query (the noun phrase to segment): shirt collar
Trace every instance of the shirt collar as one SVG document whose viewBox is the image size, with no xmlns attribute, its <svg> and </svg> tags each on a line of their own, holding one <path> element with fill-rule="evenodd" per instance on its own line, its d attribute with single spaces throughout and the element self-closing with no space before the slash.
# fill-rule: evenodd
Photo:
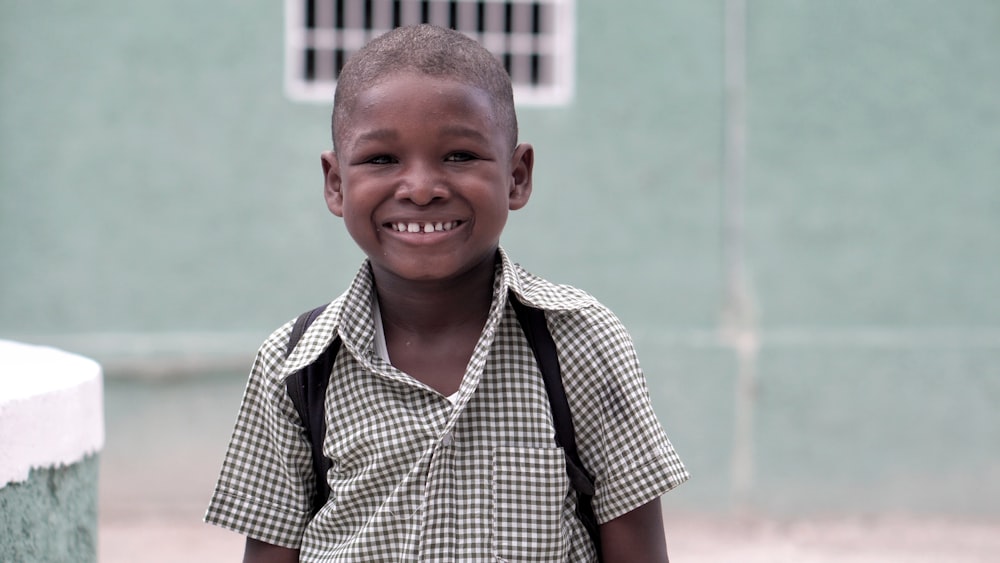
<svg viewBox="0 0 1000 563">
<path fill-rule="evenodd" d="M 302 335 L 295 348 L 287 358 L 278 375 L 283 380 L 295 372 L 312 363 L 332 344 L 336 337 L 340 337 L 342 346 L 349 348 L 352 354 L 359 357 L 359 349 L 363 348 L 370 353 L 374 334 L 372 318 L 372 300 L 374 296 L 374 282 L 369 261 L 365 260 L 348 289 L 328 305 L 325 310 Z"/>
<path fill-rule="evenodd" d="M 311 363 L 331 344 L 336 336 L 340 336 L 343 347 L 347 348 L 354 357 L 365 363 L 374 362 L 374 321 L 373 316 L 374 282 L 370 262 L 366 260 L 347 290 L 330 304 L 302 336 L 299 343 L 289 356 L 282 369 L 282 379 Z M 592 305 L 595 301 L 588 294 L 569 286 L 553 284 L 524 270 L 521 266 L 512 262 L 502 246 L 498 250 L 497 273 L 494 279 L 493 298 L 485 330 L 489 332 L 488 340 L 492 340 L 492 333 L 499 323 L 507 304 L 508 294 L 513 293 L 523 304 L 548 311 L 565 311 L 579 309 Z"/>
</svg>

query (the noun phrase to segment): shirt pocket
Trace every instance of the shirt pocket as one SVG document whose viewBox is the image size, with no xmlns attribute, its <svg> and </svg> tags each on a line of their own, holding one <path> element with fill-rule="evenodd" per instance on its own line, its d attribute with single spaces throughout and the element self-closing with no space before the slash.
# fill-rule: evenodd
<svg viewBox="0 0 1000 563">
<path fill-rule="evenodd" d="M 562 518 L 569 485 L 562 448 L 497 447 L 493 450 L 492 471 L 493 512 L 493 547 L 497 561 L 563 561 L 566 555 L 566 541 L 563 537 Z"/>
</svg>

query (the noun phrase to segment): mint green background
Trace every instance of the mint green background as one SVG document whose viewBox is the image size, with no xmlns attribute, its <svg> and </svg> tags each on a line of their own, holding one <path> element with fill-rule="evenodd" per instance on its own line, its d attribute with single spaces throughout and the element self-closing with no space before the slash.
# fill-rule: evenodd
<svg viewBox="0 0 1000 563">
<path fill-rule="evenodd" d="M 774 513 L 917 512 L 1000 515 L 1000 71 L 1000 4 L 990 1 L 747 0 L 747 151 L 745 256 L 760 343 L 754 416 L 751 509 Z M 261 337 L 290 316 L 340 293 L 362 257 L 322 201 L 318 153 L 328 146 L 328 106 L 292 103 L 282 95 L 282 2 L 62 2 L 4 2 L 0 14 L 0 336 L 61 345 L 104 360 L 112 376 L 186 368 L 191 355 L 235 382 Z M 658 413 L 695 477 L 665 502 L 671 510 L 728 510 L 736 504 L 731 488 L 738 362 L 718 336 L 727 283 L 722 246 L 724 133 L 733 124 L 724 113 L 724 1 L 577 2 L 577 96 L 569 107 L 520 109 L 522 137 L 537 149 L 535 192 L 529 207 L 512 215 L 504 243 L 519 262 L 550 279 L 588 289 L 615 310 L 633 331 Z M 107 452 L 115 460 L 116 420 L 135 425 L 144 414 L 115 401 L 147 384 L 110 380 L 108 411 L 133 413 L 109 420 Z M 176 439 L 226 440 L 230 418 L 213 416 L 197 429 L 175 424 Z M 149 390 L 150 406 L 183 407 L 202 388 L 195 378 L 164 398 Z M 238 397 L 219 393 L 217 408 L 235 414 Z M 197 470 L 215 473 L 218 459 Z"/>
</svg>

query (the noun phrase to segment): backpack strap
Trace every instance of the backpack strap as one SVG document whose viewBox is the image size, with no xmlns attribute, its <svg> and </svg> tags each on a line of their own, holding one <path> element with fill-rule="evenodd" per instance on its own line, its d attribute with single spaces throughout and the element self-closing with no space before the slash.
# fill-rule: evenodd
<svg viewBox="0 0 1000 563">
<path fill-rule="evenodd" d="M 592 539 L 600 561 L 601 548 L 598 524 L 593 510 L 592 501 L 595 491 L 594 478 L 587 470 L 581 460 L 578 453 L 572 416 L 563 384 L 556 346 L 547 326 L 544 311 L 524 305 L 511 293 L 510 300 L 541 371 L 552 413 L 557 445 L 563 448 L 566 459 L 566 468 L 570 483 L 577 494 L 577 515 Z"/>
<path fill-rule="evenodd" d="M 326 433 L 325 416 L 325 395 L 333 365 L 341 344 L 339 335 L 315 361 L 290 375 L 286 380 L 286 389 L 298 413 L 304 428 L 304 434 L 309 440 L 312 452 L 312 462 L 315 479 L 315 493 L 312 498 L 312 515 L 316 514 L 326 502 L 329 495 L 329 485 L 325 477 L 332 463 L 323 453 L 323 441 Z M 296 320 L 289 338 L 285 354 L 287 358 L 306 330 L 325 309 L 325 304 L 300 315 Z"/>
</svg>

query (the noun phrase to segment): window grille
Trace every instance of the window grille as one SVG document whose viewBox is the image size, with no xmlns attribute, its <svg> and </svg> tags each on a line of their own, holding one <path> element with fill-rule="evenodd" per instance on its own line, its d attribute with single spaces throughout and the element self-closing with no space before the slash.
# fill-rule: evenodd
<svg viewBox="0 0 1000 563">
<path fill-rule="evenodd" d="M 332 101 L 337 76 L 345 61 L 370 39 L 395 27 L 420 23 L 429 23 L 458 30 L 480 42 L 500 60 L 511 76 L 516 103 L 527 105 L 557 105 L 566 103 L 572 97 L 574 76 L 574 0 L 285 0 L 286 35 L 285 72 L 286 92 L 291 99 L 328 103 Z"/>
</svg>

